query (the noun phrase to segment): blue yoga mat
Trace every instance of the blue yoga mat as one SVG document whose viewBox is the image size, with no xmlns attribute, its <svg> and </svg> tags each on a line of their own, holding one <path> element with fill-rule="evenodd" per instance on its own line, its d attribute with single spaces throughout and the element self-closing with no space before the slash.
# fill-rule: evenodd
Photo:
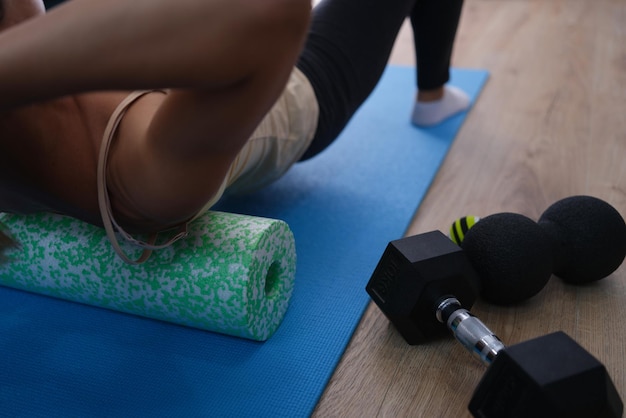
<svg viewBox="0 0 626 418">
<path fill-rule="evenodd" d="M 409 118 L 414 92 L 414 68 L 389 67 L 376 91 L 352 121 L 342 136 L 324 153 L 293 168 L 281 181 L 252 196 L 225 199 L 216 209 L 286 220 L 295 234 L 298 257 L 295 291 L 284 322 L 271 339 L 263 344 L 0 287 L 0 417 L 199 417 L 307 417 L 313 410 L 348 343 L 369 301 L 364 288 L 387 243 L 403 236 L 466 115 L 459 115 L 434 128 L 419 130 L 410 125 Z M 465 90 L 474 100 L 488 77 L 485 71 L 454 70 L 451 82 Z"/>
</svg>

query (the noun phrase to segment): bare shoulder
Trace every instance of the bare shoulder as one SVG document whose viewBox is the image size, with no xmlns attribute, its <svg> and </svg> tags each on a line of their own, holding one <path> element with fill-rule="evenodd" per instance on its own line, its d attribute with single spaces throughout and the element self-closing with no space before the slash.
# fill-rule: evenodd
<svg viewBox="0 0 626 418">
<path fill-rule="evenodd" d="M 45 210 L 59 212 L 98 224 L 96 179 L 97 157 L 100 142 L 109 116 L 126 94 L 122 92 L 110 93 L 94 93 L 73 97 L 68 97 L 24 107 L 0 114 L 0 201 L 0 211 L 27 213 Z"/>
</svg>

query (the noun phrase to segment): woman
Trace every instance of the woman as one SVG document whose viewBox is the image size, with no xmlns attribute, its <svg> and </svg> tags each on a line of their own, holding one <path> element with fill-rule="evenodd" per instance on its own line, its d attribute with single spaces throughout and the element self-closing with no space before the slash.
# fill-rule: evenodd
<svg viewBox="0 0 626 418">
<path fill-rule="evenodd" d="M 467 107 L 467 96 L 446 86 L 451 52 L 463 0 L 325 0 L 310 15 L 310 0 L 176 0 L 108 0 L 72 0 L 46 13 L 41 0 L 3 0 L 0 39 L 0 211 L 24 213 L 54 211 L 105 227 L 115 249 L 119 235 L 147 249 L 142 262 L 154 247 L 157 232 L 178 228 L 164 245 L 183 236 L 188 222 L 214 204 L 226 190 L 236 192 L 258 188 L 278 178 L 294 163 L 317 155 L 334 140 L 380 79 L 399 29 L 409 15 L 414 29 L 418 62 L 418 93 L 412 120 L 417 125 L 431 125 Z M 137 241 L 124 230 L 151 235 L 147 242 Z"/>
</svg>

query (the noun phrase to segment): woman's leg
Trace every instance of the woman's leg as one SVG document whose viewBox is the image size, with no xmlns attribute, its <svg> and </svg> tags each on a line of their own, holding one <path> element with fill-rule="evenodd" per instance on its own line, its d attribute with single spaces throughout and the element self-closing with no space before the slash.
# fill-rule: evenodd
<svg viewBox="0 0 626 418">
<path fill-rule="evenodd" d="M 44 3 L 47 10 L 52 8 L 64 2 L 66 0 L 44 0 Z"/>
<path fill-rule="evenodd" d="M 320 111 L 318 126 L 312 144 L 301 160 L 310 158 L 322 151 L 339 135 L 354 113 L 369 95 L 378 82 L 386 66 L 398 32 L 402 24 L 412 11 L 415 0 L 325 0 L 314 9 L 308 39 L 296 66 L 307 76 L 312 85 L 319 103 Z"/>
<path fill-rule="evenodd" d="M 418 71 L 417 76 L 417 85 L 420 90 L 431 90 L 439 88 L 449 81 L 449 74 L 450 62 L 457 29 L 461 14 L 463 4 L 463 0 L 417 0 L 410 16 L 411 23 L 413 30 L 416 52 L 416 58 Z"/>
<path fill-rule="evenodd" d="M 412 116 L 413 123 L 419 126 L 428 126 L 436 124 L 454 114 L 466 109 L 469 105 L 469 99 L 465 93 L 460 90 L 450 86 L 445 86 L 450 77 L 449 71 L 452 52 L 458 25 L 463 5 L 463 0 L 417 0 L 410 16 L 413 32 L 416 50 L 418 95 Z"/>
</svg>

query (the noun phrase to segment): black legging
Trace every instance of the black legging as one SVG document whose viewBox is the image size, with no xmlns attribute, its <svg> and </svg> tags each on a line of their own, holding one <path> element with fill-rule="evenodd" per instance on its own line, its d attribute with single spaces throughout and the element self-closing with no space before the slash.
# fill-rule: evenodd
<svg viewBox="0 0 626 418">
<path fill-rule="evenodd" d="M 318 100 L 320 111 L 318 126 L 312 144 L 301 160 L 310 158 L 322 151 L 339 135 L 355 112 L 370 94 L 378 82 L 386 66 L 397 35 L 405 19 L 410 16 L 415 41 L 417 68 L 417 85 L 419 89 L 433 89 L 441 86 L 449 80 L 450 57 L 464 0 L 325 0 L 314 8 L 309 35 L 297 66 L 309 79 Z"/>
<path fill-rule="evenodd" d="M 46 9 L 50 9 L 63 2 L 65 1 L 63 0 L 44 0 L 44 4 L 46 8 Z"/>
</svg>

